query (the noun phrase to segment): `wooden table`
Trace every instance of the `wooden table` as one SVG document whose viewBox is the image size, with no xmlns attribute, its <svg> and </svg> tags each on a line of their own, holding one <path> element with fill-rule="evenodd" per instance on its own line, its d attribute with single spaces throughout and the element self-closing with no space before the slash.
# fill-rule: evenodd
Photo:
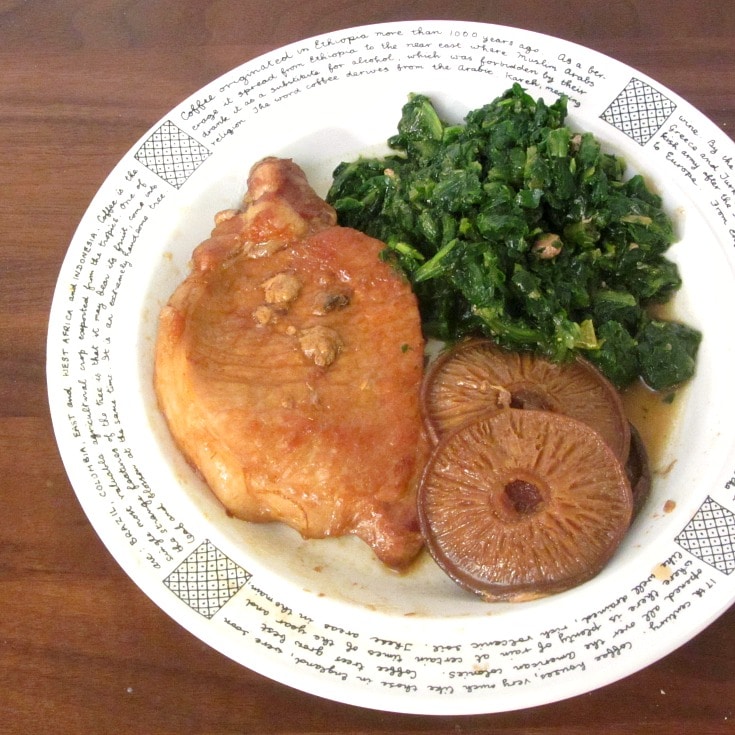
<svg viewBox="0 0 735 735">
<path fill-rule="evenodd" d="M 735 607 L 688 644 L 640 672 L 603 689 L 556 704 L 505 714 L 448 718 L 386 714 L 330 702 L 288 688 L 249 671 L 207 647 L 160 611 L 128 578 L 109 555 L 82 512 L 63 469 L 50 424 L 44 369 L 46 327 L 52 292 L 67 245 L 89 201 L 114 165 L 138 138 L 166 112 L 205 83 L 254 56 L 303 37 L 363 23 L 428 18 L 452 18 L 514 25 L 576 41 L 634 66 L 683 96 L 731 136 L 735 130 L 735 5 L 719 0 L 675 3 L 537 0 L 484 3 L 434 1 L 347 3 L 326 2 L 157 0 L 148 2 L 61 0 L 46 2 L 8 0 L 0 4 L 0 175 L 1 187 L 0 306 L 0 733 L 422 733 L 426 732 L 581 733 L 735 733 Z"/>
</svg>

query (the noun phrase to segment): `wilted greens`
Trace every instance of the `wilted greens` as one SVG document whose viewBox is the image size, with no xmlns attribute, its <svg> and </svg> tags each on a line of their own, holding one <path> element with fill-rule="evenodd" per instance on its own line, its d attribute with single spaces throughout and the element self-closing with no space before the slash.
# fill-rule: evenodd
<svg viewBox="0 0 735 735">
<path fill-rule="evenodd" d="M 639 175 L 625 178 L 623 159 L 603 152 L 593 135 L 566 127 L 566 98 L 548 104 L 532 98 L 517 84 L 489 104 L 468 113 L 462 125 L 443 122 L 429 97 L 412 94 L 402 111 L 397 134 L 387 141 L 394 153 L 382 158 L 364 158 L 338 165 L 327 198 L 337 211 L 340 223 L 365 232 L 387 243 L 385 255 L 406 273 L 419 299 L 425 335 L 450 342 L 468 334 L 483 334 L 511 349 L 536 351 L 560 362 L 579 351 L 592 361 L 621 389 L 640 376 L 654 389 L 667 389 L 692 377 L 701 334 L 687 325 L 653 319 L 646 307 L 667 301 L 682 284 L 677 266 L 664 255 L 675 238 L 672 222 L 662 208 L 662 202 Z"/>
</svg>

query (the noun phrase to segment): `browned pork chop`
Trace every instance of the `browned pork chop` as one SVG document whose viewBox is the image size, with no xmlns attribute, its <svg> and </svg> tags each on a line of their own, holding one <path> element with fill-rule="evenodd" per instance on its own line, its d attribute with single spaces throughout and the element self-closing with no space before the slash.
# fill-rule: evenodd
<svg viewBox="0 0 735 735">
<path fill-rule="evenodd" d="M 155 386 L 160 405 L 176 443 L 232 516 L 251 521 L 283 521 L 308 538 L 356 534 L 371 546 L 378 558 L 393 568 L 405 567 L 422 547 L 415 502 L 416 485 L 426 457 L 419 402 L 424 347 L 417 304 L 409 285 L 379 257 L 383 244 L 356 231 L 337 226 L 334 210 L 314 193 L 301 169 L 289 160 L 266 158 L 251 169 L 243 210 L 218 213 L 214 233 L 193 252 L 192 271 L 161 312 L 155 359 Z"/>
</svg>

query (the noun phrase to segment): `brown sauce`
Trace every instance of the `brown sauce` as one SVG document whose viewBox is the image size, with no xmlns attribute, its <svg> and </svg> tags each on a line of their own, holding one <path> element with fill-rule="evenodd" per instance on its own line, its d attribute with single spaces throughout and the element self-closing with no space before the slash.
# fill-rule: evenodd
<svg viewBox="0 0 735 735">
<path fill-rule="evenodd" d="M 686 386 L 666 392 L 653 391 L 640 379 L 623 391 L 621 396 L 625 412 L 629 420 L 636 428 L 640 434 L 648 453 L 651 470 L 659 473 L 665 470 L 661 465 L 667 445 L 673 433 L 686 390 Z M 676 321 L 677 317 L 674 299 L 664 304 L 651 305 L 648 309 L 649 314 L 653 319 L 671 320 Z"/>
<path fill-rule="evenodd" d="M 661 465 L 666 447 L 675 427 L 682 400 L 683 390 L 663 393 L 652 391 L 640 380 L 621 393 L 624 410 L 629 420 L 638 430 L 648 453 L 652 471 L 662 471 Z"/>
</svg>

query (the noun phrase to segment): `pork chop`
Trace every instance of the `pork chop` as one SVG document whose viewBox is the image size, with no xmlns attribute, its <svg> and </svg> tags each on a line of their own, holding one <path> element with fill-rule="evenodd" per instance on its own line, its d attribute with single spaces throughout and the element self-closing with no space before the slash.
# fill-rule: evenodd
<svg viewBox="0 0 735 735">
<path fill-rule="evenodd" d="M 252 168 L 242 209 L 218 213 L 211 237 L 194 250 L 191 272 L 161 311 L 155 358 L 155 389 L 174 441 L 231 515 L 251 522 L 285 522 L 308 539 L 355 534 L 371 546 L 378 558 L 392 568 L 404 568 L 422 547 L 416 508 L 416 487 L 428 451 L 418 404 L 424 348 L 417 302 L 406 280 L 379 257 L 385 245 L 352 229 L 337 226 L 335 211 L 312 190 L 303 171 L 290 160 L 267 158 Z"/>
</svg>

